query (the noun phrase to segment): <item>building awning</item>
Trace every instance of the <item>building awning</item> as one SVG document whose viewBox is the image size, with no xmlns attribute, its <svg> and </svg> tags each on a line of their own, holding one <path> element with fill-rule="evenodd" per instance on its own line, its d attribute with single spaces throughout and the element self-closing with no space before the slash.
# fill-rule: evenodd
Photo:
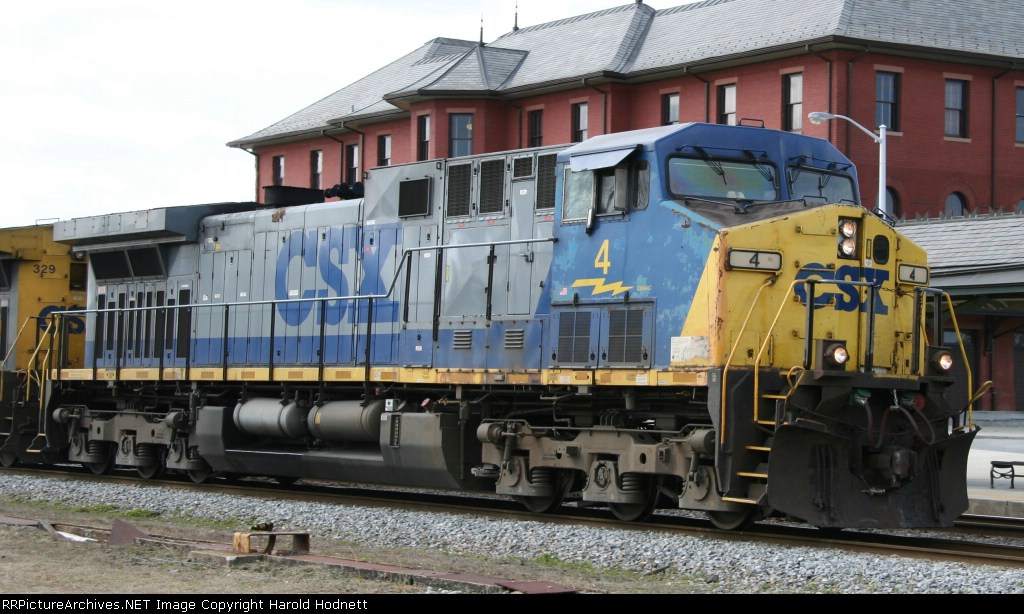
<svg viewBox="0 0 1024 614">
<path fill-rule="evenodd" d="M 570 157 L 570 166 L 572 171 L 576 172 L 614 167 L 636 150 L 636 145 L 631 147 L 599 152 L 581 154 Z"/>
</svg>

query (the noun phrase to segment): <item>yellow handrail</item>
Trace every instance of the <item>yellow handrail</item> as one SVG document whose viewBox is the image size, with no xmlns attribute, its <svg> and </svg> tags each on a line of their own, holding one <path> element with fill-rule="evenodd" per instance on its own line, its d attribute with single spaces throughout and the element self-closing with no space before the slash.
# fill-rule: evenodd
<svg viewBox="0 0 1024 614">
<path fill-rule="evenodd" d="M 755 401 L 754 410 L 754 421 L 759 423 L 759 412 L 760 404 L 757 400 L 760 398 L 759 389 L 759 379 L 761 359 L 771 339 L 771 334 L 774 330 L 786 305 L 787 297 L 791 296 L 797 284 L 806 284 L 807 280 L 794 280 L 784 295 L 780 305 L 770 325 L 754 362 L 754 374 L 753 397 Z M 807 300 L 812 301 L 813 297 L 808 296 Z M 812 331 L 807 331 L 807 334 L 812 334 Z"/>
<path fill-rule="evenodd" d="M 61 314 L 56 314 L 49 321 L 29 361 L 29 366 L 34 364 L 42 351 L 43 356 L 41 366 L 38 370 L 28 369 L 29 385 L 26 386 L 25 397 L 26 404 L 31 400 L 32 382 L 36 384 L 38 392 L 39 411 L 37 437 L 45 437 L 46 425 L 44 386 L 43 386 L 49 375 L 50 362 L 52 356 L 50 348 L 42 349 L 51 339 L 57 339 L 56 332 L 59 328 L 61 319 Z"/>
<path fill-rule="evenodd" d="M 965 409 L 967 413 L 967 421 L 965 426 L 970 429 L 974 429 L 973 414 L 973 405 L 975 401 L 986 393 L 993 386 L 991 381 L 986 382 L 975 393 L 973 383 L 973 373 L 967 356 L 966 350 L 956 317 L 953 303 L 950 294 L 946 292 L 939 292 L 946 302 L 964 366 L 967 383 L 967 396 L 969 401 Z M 923 359 L 919 361 L 918 370 L 918 375 L 923 375 L 926 371 L 928 362 L 927 349 L 927 332 L 925 323 L 927 304 L 923 299 L 918 306 L 920 323 L 918 332 L 920 340 L 918 344 L 918 353 Z M 941 339 L 935 339 L 934 344 L 939 345 L 944 345 Z"/>
<path fill-rule="evenodd" d="M 725 441 L 726 409 L 727 385 L 728 371 L 740 342 L 751 317 L 760 299 L 762 292 L 767 288 L 775 283 L 776 278 L 772 277 L 764 282 L 759 288 L 751 304 L 751 306 L 739 330 L 733 345 L 723 367 L 721 388 L 720 415 L 720 443 L 724 445 Z M 757 389 L 755 379 L 755 394 Z"/>
<path fill-rule="evenodd" d="M 973 401 L 975 400 L 973 394 L 973 376 L 959 327 L 956 318 L 951 296 L 947 292 L 942 292 L 942 295 L 945 299 L 948 305 L 950 318 L 955 332 L 963 361 L 967 378 L 967 395 L 970 400 L 967 406 L 967 422 L 970 428 L 974 427 L 973 418 Z M 936 343 L 941 343 L 941 340 L 936 340 Z"/>
<path fill-rule="evenodd" d="M 763 291 L 769 286 L 775 284 L 775 277 L 767 280 L 758 290 L 743 321 L 723 368 L 721 389 L 720 426 L 720 443 L 724 445 L 727 419 L 728 372 L 748 323 L 761 298 Z M 764 355 L 772 339 L 772 334 L 786 306 L 786 297 L 790 296 L 798 284 L 808 284 L 808 279 L 793 280 L 786 292 L 760 346 L 753 365 L 753 387 L 754 411 L 753 418 L 756 423 L 760 423 L 760 365 Z M 973 388 L 973 377 L 950 295 L 946 292 L 942 292 L 949 309 L 950 318 L 957 338 L 967 377 L 967 387 L 969 402 L 967 408 L 967 425 L 973 429 L 973 403 L 976 399 Z M 925 344 L 924 317 L 920 318 L 922 330 L 918 330 L 922 346 Z M 922 376 L 925 371 L 926 360 L 919 363 L 917 376 Z M 786 379 L 790 379 L 793 372 L 791 367 Z M 797 381 L 797 387 L 803 378 L 802 374 Z M 790 395 L 796 387 L 791 385 Z M 924 309 L 923 301 L 918 307 Z M 919 346 L 922 355 L 924 348 Z M 988 383 L 983 388 L 990 387 Z"/>
</svg>

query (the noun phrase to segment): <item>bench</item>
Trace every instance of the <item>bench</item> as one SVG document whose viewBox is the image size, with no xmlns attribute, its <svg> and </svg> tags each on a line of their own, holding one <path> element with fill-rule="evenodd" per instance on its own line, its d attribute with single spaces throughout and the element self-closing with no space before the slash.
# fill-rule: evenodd
<svg viewBox="0 0 1024 614">
<path fill-rule="evenodd" d="M 1009 479 L 1011 484 L 1010 488 L 1014 489 L 1015 471 L 1015 466 L 1024 466 L 1024 461 L 1001 461 L 991 460 L 990 479 L 990 487 L 994 489 L 994 480 L 1001 478 Z"/>
</svg>

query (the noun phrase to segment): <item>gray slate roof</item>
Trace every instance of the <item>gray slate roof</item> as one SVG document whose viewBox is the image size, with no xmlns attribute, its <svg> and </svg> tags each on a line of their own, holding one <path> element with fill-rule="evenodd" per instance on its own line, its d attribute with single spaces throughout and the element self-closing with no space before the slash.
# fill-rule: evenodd
<svg viewBox="0 0 1024 614">
<path fill-rule="evenodd" d="M 927 252 L 930 266 L 934 277 L 955 276 L 967 273 L 975 274 L 1016 270 L 1016 283 L 1024 287 L 1024 213 L 1012 214 L 995 214 L 987 216 L 936 219 L 900 223 L 897 228 Z"/>
<path fill-rule="evenodd" d="M 412 83 L 431 75 L 442 73 L 464 57 L 470 49 L 476 49 L 477 43 L 466 41 L 438 38 L 428 42 L 413 52 L 280 121 L 247 137 L 228 143 L 229 146 L 242 146 L 270 138 L 280 138 L 295 134 L 308 134 L 332 127 L 330 121 L 342 122 L 347 118 L 364 117 L 398 111 L 395 106 L 383 100 L 384 93 L 401 89 Z"/>
<path fill-rule="evenodd" d="M 269 127 L 228 144 L 241 148 L 292 135 L 309 135 L 347 121 L 400 112 L 400 98 L 421 95 L 510 95 L 556 84 L 579 84 L 582 78 L 601 75 L 627 79 L 760 53 L 767 50 L 793 48 L 818 42 L 856 42 L 971 55 L 979 60 L 1024 61 L 1024 13 L 1021 0 L 709 0 L 661 10 L 635 3 L 515 30 L 484 46 L 472 41 L 436 38 L 402 58 Z"/>
</svg>

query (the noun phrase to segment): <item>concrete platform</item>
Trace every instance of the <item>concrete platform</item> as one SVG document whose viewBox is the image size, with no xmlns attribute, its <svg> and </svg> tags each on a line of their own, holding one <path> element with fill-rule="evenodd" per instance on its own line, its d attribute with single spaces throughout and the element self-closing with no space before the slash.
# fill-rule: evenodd
<svg viewBox="0 0 1024 614">
<path fill-rule="evenodd" d="M 1015 488 L 1010 489 L 1010 479 L 997 479 L 990 485 L 991 460 L 1024 462 L 1024 412 L 974 412 L 974 419 L 981 429 L 975 439 L 969 455 L 967 476 L 968 496 L 971 503 L 967 513 L 1024 518 L 1024 467 L 1018 467 Z"/>
</svg>

